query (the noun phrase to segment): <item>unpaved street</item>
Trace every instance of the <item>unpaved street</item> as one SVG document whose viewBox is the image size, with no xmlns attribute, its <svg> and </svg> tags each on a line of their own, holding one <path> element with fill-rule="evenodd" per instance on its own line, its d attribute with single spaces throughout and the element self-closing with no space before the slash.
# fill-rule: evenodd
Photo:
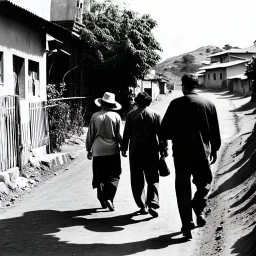
<svg viewBox="0 0 256 256">
<path fill-rule="evenodd" d="M 0 212 L 0 255 L 34 255 L 66 255 L 105 256 L 139 255 L 152 256 L 157 255 L 192 256 L 200 244 L 200 228 L 193 230 L 193 240 L 188 242 L 183 240 L 180 230 L 181 225 L 178 213 L 174 188 L 174 172 L 171 154 L 167 159 L 171 171 L 171 175 L 160 180 L 160 216 L 153 220 L 150 215 L 134 216 L 134 212 L 138 210 L 133 200 L 130 187 L 128 158 L 122 158 L 122 167 L 123 171 L 115 202 L 116 210 L 112 212 L 101 209 L 96 197 L 96 191 L 91 188 L 91 161 L 81 156 L 66 170 L 25 195 L 10 208 Z M 218 112 L 221 129 L 221 134 L 224 141 L 234 134 L 233 117 L 229 110 L 233 108 L 228 99 L 224 97 L 223 93 L 202 93 L 207 97 L 214 101 Z M 154 104 L 153 108 L 157 110 L 163 115 L 171 99 L 181 95 L 181 92 L 174 92 L 160 102 Z"/>
</svg>

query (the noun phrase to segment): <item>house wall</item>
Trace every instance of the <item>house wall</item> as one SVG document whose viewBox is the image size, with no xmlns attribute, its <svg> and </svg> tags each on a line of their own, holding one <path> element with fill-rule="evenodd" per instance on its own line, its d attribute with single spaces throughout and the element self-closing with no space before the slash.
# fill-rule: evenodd
<svg viewBox="0 0 256 256">
<path fill-rule="evenodd" d="M 231 82 L 233 90 L 233 92 L 236 92 L 244 94 L 250 94 L 250 83 L 249 79 L 243 79 L 245 80 L 237 79 L 232 79 Z"/>
<path fill-rule="evenodd" d="M 66 21 L 70 20 L 75 21 L 77 17 L 78 11 L 77 6 L 80 6 L 82 3 L 82 9 L 79 11 L 82 13 L 85 11 L 89 11 L 90 9 L 91 4 L 91 0 L 51 0 L 51 20 L 54 21 L 62 21 L 66 20 Z"/>
<path fill-rule="evenodd" d="M 220 60 L 222 57 L 222 62 L 227 62 L 229 61 L 228 54 L 226 54 L 219 56 L 211 57 L 211 63 L 216 62 L 221 62 Z"/>
<path fill-rule="evenodd" d="M 241 64 L 225 68 L 214 69 L 210 69 L 206 70 L 205 77 L 205 87 L 210 87 L 215 88 L 222 87 L 222 82 L 223 80 L 227 80 L 228 77 L 234 76 L 239 74 L 244 73 L 246 66 L 245 68 L 245 63 L 241 63 Z M 220 78 L 220 73 L 222 73 L 222 81 Z M 216 76 L 216 80 L 214 80 L 214 73 Z M 210 80 L 208 76 L 208 75 L 210 75 Z"/>
<path fill-rule="evenodd" d="M 201 75 L 203 76 L 198 76 L 198 84 L 201 85 L 205 85 L 205 75 Z"/>
<path fill-rule="evenodd" d="M 226 68 L 227 72 L 227 77 L 229 77 L 244 73 L 246 69 L 245 63 L 241 63 L 241 64 L 233 66 Z"/>
<path fill-rule="evenodd" d="M 246 80 L 242 80 L 243 93 L 244 93 L 248 95 L 250 95 L 251 91 L 250 80 L 248 79 L 244 79 Z"/>
<path fill-rule="evenodd" d="M 158 82 L 154 81 L 152 81 L 152 100 L 155 100 L 160 93 L 160 90 Z"/>
<path fill-rule="evenodd" d="M 10 2 L 14 3 L 14 4 L 19 6 L 43 18 L 47 20 L 50 20 L 50 12 L 51 0 L 10 0 Z"/>
<path fill-rule="evenodd" d="M 14 89 L 13 66 L 13 55 L 20 56 L 18 57 L 24 58 L 25 64 L 25 98 L 31 101 L 39 101 L 46 100 L 46 61 L 45 44 L 46 46 L 45 35 L 43 36 L 39 33 L 29 28 L 22 24 L 7 17 L 0 15 L 0 34 L 5 36 L 0 36 L 0 49 L 3 53 L 4 71 L 3 69 L 4 77 L 4 85 L 0 87 L 0 95 L 15 95 Z M 39 63 L 40 97 L 36 96 L 28 96 L 28 61 L 31 60 Z"/>
<path fill-rule="evenodd" d="M 226 78 L 226 74 L 225 69 L 221 69 L 222 68 L 218 69 L 214 69 L 206 70 L 205 75 L 205 81 L 204 81 L 206 89 L 207 87 L 212 88 L 220 88 L 222 85 L 223 80 L 227 79 Z M 216 80 L 214 80 L 214 73 L 216 77 Z M 222 79 L 220 78 L 220 74 L 222 74 Z"/>
<path fill-rule="evenodd" d="M 24 59 L 24 97 L 20 100 L 21 134 L 21 141 L 23 148 L 21 156 L 23 166 L 27 163 L 31 148 L 31 135 L 30 131 L 31 125 L 41 127 L 39 122 L 33 123 L 30 118 L 30 103 L 35 102 L 39 104 L 47 99 L 46 88 L 46 33 L 42 34 L 17 21 L 5 16 L 0 15 L 0 34 L 5 36 L 0 36 L 0 51 L 3 52 L 3 67 L 4 81 L 3 85 L 0 85 L 0 98 L 2 95 L 2 99 L 6 95 L 15 95 L 13 64 L 13 57 L 17 56 Z M 29 69 L 29 60 L 39 63 L 39 86 L 35 96 L 29 95 L 28 91 L 29 77 L 28 71 Z M 41 135 L 40 130 L 37 134 Z M 19 142 L 15 142 L 17 146 Z"/>
</svg>

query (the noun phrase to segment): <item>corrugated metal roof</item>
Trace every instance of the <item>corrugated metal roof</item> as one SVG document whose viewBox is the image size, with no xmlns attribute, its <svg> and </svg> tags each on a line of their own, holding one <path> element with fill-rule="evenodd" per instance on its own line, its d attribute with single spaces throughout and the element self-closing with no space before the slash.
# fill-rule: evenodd
<svg viewBox="0 0 256 256">
<path fill-rule="evenodd" d="M 69 37 L 72 35 L 70 31 L 62 27 L 47 20 L 46 20 L 39 16 L 21 7 L 16 5 L 8 0 L 0 0 L 0 13 L 5 16 L 12 18 L 19 21 L 36 30 L 37 31 L 41 31 L 59 39 L 62 40 L 65 38 Z"/>
<path fill-rule="evenodd" d="M 224 68 L 237 65 L 244 63 L 250 62 L 249 61 L 249 59 L 245 60 L 239 60 L 233 61 L 222 63 L 215 63 L 208 66 L 202 67 L 198 69 L 202 70 L 207 70 L 211 69 Z"/>
</svg>

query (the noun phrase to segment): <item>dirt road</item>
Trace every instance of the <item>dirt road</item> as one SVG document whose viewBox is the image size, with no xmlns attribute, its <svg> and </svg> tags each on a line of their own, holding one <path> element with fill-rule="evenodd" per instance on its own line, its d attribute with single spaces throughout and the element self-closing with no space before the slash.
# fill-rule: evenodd
<svg viewBox="0 0 256 256">
<path fill-rule="evenodd" d="M 100 205 L 96 199 L 96 191 L 91 188 L 91 162 L 81 155 L 68 169 L 26 194 L 7 210 L 0 212 L 0 255 L 60 255 L 111 256 L 134 255 L 152 256 L 156 255 L 193 256 L 199 247 L 201 231 L 198 227 L 193 232 L 193 240 L 188 242 L 183 239 L 180 230 L 181 225 L 178 213 L 174 188 L 174 173 L 172 157 L 168 157 L 168 164 L 171 170 L 171 175 L 160 180 L 160 217 L 153 219 L 149 215 L 137 216 L 133 214 L 137 209 L 132 197 L 129 178 L 129 164 L 127 158 L 122 158 L 122 167 L 123 171 L 115 201 L 116 211 L 112 212 L 100 209 Z M 229 112 L 233 107 L 229 100 L 223 97 L 222 93 L 203 93 L 204 96 L 214 101 L 217 107 L 223 140 L 227 139 L 235 132 L 233 115 Z M 152 107 L 157 110 L 163 115 L 171 99 L 182 94 L 176 91 Z"/>
</svg>

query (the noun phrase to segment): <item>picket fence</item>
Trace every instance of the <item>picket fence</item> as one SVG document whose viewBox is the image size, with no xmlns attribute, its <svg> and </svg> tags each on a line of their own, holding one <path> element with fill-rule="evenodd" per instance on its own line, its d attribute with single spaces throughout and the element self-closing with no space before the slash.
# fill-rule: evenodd
<svg viewBox="0 0 256 256">
<path fill-rule="evenodd" d="M 14 96 L 1 96 L 0 99 L 0 172 L 6 171 L 7 169 L 18 166 L 21 169 L 28 161 L 32 149 L 48 144 L 49 138 L 49 129 L 47 111 L 45 102 L 29 103 L 28 106 L 28 110 L 20 108 L 20 99 Z M 29 111 L 29 119 L 27 122 L 23 122 L 20 113 L 22 111 Z"/>
</svg>

